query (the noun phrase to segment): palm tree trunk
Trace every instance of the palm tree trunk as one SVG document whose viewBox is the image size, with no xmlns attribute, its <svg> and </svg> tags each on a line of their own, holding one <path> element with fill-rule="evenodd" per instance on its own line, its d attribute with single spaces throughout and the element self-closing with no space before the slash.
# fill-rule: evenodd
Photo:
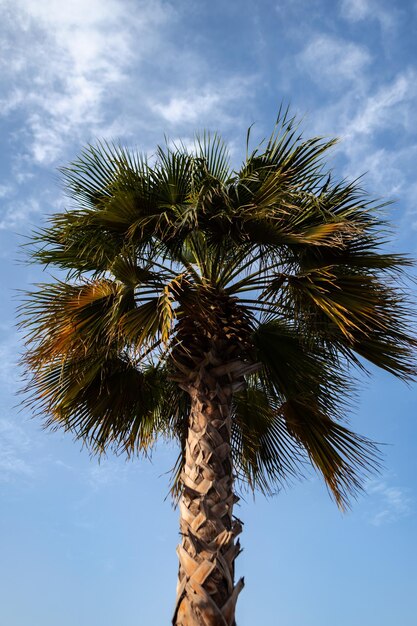
<svg viewBox="0 0 417 626">
<path fill-rule="evenodd" d="M 179 558 L 179 574 L 176 606 L 173 621 L 173 626 L 236 626 L 235 609 L 237 598 L 244 585 L 243 578 L 234 585 L 234 560 L 240 551 L 239 540 L 235 544 L 235 539 L 242 529 L 241 522 L 233 517 L 233 506 L 238 500 L 233 491 L 233 471 L 230 442 L 231 434 L 231 408 L 232 386 L 223 376 L 216 375 L 222 368 L 215 368 L 210 371 L 202 366 L 195 381 L 188 384 L 187 389 L 191 399 L 191 407 L 185 456 L 185 465 L 181 476 L 182 492 L 180 503 L 180 531 L 183 539 L 177 550 Z"/>
</svg>

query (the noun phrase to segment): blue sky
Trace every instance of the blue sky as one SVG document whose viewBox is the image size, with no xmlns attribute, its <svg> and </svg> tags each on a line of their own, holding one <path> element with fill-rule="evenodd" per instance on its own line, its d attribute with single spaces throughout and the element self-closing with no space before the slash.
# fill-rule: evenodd
<svg viewBox="0 0 417 626">
<path fill-rule="evenodd" d="M 364 185 L 372 194 L 396 200 L 388 212 L 395 225 L 394 248 L 417 256 L 417 124 L 417 1 L 355 0 L 195 1 L 77 0 L 0 0 L 0 133 L 0 300 L 0 481 L 1 503 L 0 528 L 0 623 L 9 626 L 168 625 L 173 607 L 177 568 L 178 514 L 165 499 L 175 449 L 158 447 L 152 462 L 130 462 L 110 456 L 99 464 L 67 436 L 42 431 L 40 423 L 16 408 L 20 374 L 16 361 L 22 343 L 15 329 L 15 290 L 47 277 L 36 267 L 20 264 L 18 245 L 46 213 L 66 207 L 55 168 L 73 158 L 84 144 L 97 138 L 117 139 L 151 154 L 164 135 L 187 142 L 198 128 L 218 129 L 229 142 L 236 166 L 242 159 L 247 127 L 254 122 L 253 136 L 260 139 L 270 132 L 281 100 L 302 117 L 306 135 L 341 136 L 330 163 L 340 177 L 355 177 L 367 171 Z M 245 574 L 246 586 L 238 606 L 238 626 L 258 624 L 289 626 L 414 625 L 417 612 L 416 530 L 416 388 L 408 387 L 377 371 L 361 385 L 357 409 L 351 417 L 351 427 L 385 444 L 385 468 L 346 516 L 340 514 L 315 475 L 268 500 L 247 496 L 237 512 L 245 523 L 237 574 Z"/>
</svg>

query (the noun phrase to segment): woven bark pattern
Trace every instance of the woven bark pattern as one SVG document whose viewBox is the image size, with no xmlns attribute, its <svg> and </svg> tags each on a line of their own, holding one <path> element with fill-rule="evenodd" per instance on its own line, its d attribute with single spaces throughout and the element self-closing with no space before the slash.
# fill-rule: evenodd
<svg viewBox="0 0 417 626">
<path fill-rule="evenodd" d="M 191 409 L 186 447 L 185 464 L 181 478 L 183 487 L 180 503 L 180 527 L 182 542 L 177 549 L 180 564 L 176 606 L 173 622 L 174 626 L 235 626 L 235 609 L 237 598 L 244 584 L 242 579 L 234 586 L 234 561 L 240 550 L 239 541 L 234 541 L 242 529 L 240 521 L 233 517 L 233 505 L 238 499 L 233 492 L 233 473 L 230 444 L 231 425 L 230 408 L 232 391 L 229 385 L 220 384 L 221 378 L 213 375 L 214 371 L 200 370 L 200 376 L 187 388 L 191 398 Z"/>
</svg>

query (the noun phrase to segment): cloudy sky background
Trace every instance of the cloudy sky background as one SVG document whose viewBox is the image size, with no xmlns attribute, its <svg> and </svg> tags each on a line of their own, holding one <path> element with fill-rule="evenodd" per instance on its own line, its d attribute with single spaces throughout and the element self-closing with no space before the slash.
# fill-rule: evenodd
<svg viewBox="0 0 417 626">
<path fill-rule="evenodd" d="M 331 164 L 339 176 L 355 177 L 367 172 L 364 185 L 374 195 L 396 200 L 388 212 L 395 225 L 394 248 L 417 256 L 417 2 L 410 0 L 394 3 L 383 0 L 260 0 L 255 4 L 246 0 L 179 0 L 175 2 L 128 0 L 0 0 L 0 167 L 0 387 L 0 510 L 0 622 L 9 626 L 168 625 L 174 602 L 176 575 L 177 513 L 165 498 L 175 450 L 160 447 L 151 463 L 125 463 L 123 459 L 106 458 L 100 465 L 68 437 L 44 432 L 26 412 L 16 410 L 20 373 L 16 365 L 21 342 L 15 330 L 15 291 L 47 277 L 38 268 L 21 264 L 18 246 L 47 213 L 66 206 L 56 168 L 74 157 L 85 144 L 99 138 L 116 139 L 150 154 L 163 137 L 188 141 L 198 129 L 220 130 L 229 143 L 236 166 L 242 159 L 247 127 L 254 123 L 253 140 L 269 135 L 281 100 L 302 117 L 306 135 L 341 136 Z M 238 568 L 247 583 L 238 607 L 238 626 L 257 624 L 288 626 L 414 625 L 417 611 L 416 532 L 416 411 L 417 391 L 379 373 L 364 382 L 351 426 L 384 444 L 385 470 L 367 485 L 367 495 L 359 499 L 348 516 L 341 516 L 314 475 L 270 500 L 246 498 L 237 514 L 246 522 Z"/>
</svg>

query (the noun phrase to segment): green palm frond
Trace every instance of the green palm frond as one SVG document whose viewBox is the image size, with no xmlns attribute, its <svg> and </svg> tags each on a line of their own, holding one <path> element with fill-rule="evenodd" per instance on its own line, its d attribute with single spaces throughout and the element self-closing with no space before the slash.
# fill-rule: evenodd
<svg viewBox="0 0 417 626">
<path fill-rule="evenodd" d="M 65 187 L 70 197 L 77 202 L 78 206 L 86 209 L 99 207 L 102 203 L 113 199 L 116 192 L 123 189 L 128 190 L 135 188 L 148 187 L 149 181 L 147 161 L 144 156 L 132 151 L 128 151 L 119 145 L 107 142 L 100 142 L 95 146 L 91 145 L 82 151 L 80 156 L 67 166 L 60 169 Z"/>
<path fill-rule="evenodd" d="M 322 178 L 323 158 L 325 153 L 338 142 L 334 139 L 328 140 L 318 137 L 304 140 L 299 129 L 300 125 L 294 117 L 290 117 L 287 111 L 281 110 L 279 114 L 273 131 L 265 147 L 261 144 L 247 159 L 239 173 L 240 180 L 252 184 L 265 179 L 272 171 L 278 173 L 281 177 L 283 189 L 303 190 L 307 191 L 314 189 Z"/>
<path fill-rule="evenodd" d="M 371 273 L 366 273 L 357 268 L 355 272 L 340 272 L 339 266 L 329 266 L 288 278 L 288 288 L 297 316 L 306 332 L 313 333 L 325 342 L 330 342 L 339 347 L 345 354 L 357 353 L 381 368 L 405 379 L 412 377 L 415 371 L 412 351 L 417 345 L 406 330 L 412 311 L 406 303 L 403 290 L 396 285 L 392 287 L 379 280 Z"/>
<path fill-rule="evenodd" d="M 195 138 L 194 147 L 194 151 L 197 158 L 197 165 L 204 177 L 204 173 L 213 179 L 222 183 L 226 183 L 231 178 L 230 161 L 230 157 L 227 146 L 222 139 L 217 133 L 212 133 L 205 131 L 201 134 L 197 134 Z"/>
<path fill-rule="evenodd" d="M 47 266 L 51 265 L 67 271 L 69 275 L 78 277 L 88 272 L 96 276 L 104 275 L 126 244 L 120 234 L 97 227 L 94 213 L 86 210 L 59 213 L 48 218 L 49 226 L 35 232 L 30 243 L 33 247 L 31 254 L 32 260 L 43 264 Z"/>
<path fill-rule="evenodd" d="M 153 176 L 154 180 L 154 188 L 159 209 L 164 209 L 168 211 L 172 211 L 180 216 L 188 197 L 192 191 L 192 174 L 193 162 L 188 153 L 177 149 L 162 149 L 160 146 L 157 151 L 157 164 L 154 170 Z"/>
<path fill-rule="evenodd" d="M 341 425 L 355 395 L 356 382 L 350 364 L 365 368 L 366 360 L 408 381 L 416 378 L 416 340 L 411 299 L 406 282 L 409 257 L 389 252 L 390 231 L 380 213 L 385 204 L 367 197 L 357 182 L 336 181 L 323 162 L 336 141 L 315 137 L 304 140 L 297 120 L 282 108 L 270 138 L 251 151 L 239 171 L 231 171 L 228 150 L 218 134 L 198 134 L 190 151 L 181 144 L 158 147 L 152 159 L 109 142 L 87 147 L 70 165 L 61 171 L 72 208 L 49 217 L 46 226 L 32 235 L 32 260 L 67 273 L 65 278 L 38 286 L 21 305 L 21 322 L 27 334 L 26 365 L 30 376 L 28 401 L 47 414 L 47 423 L 69 429 L 100 453 L 108 446 L 130 452 L 148 448 L 159 434 L 179 441 L 181 450 L 176 470 L 178 480 L 184 457 L 190 399 L 183 379 L 194 380 L 200 367 L 217 367 L 208 358 L 214 341 L 220 342 L 223 361 L 241 362 L 243 373 L 238 381 L 225 375 L 221 383 L 240 390 L 231 394 L 233 462 L 237 476 L 268 494 L 290 477 L 300 474 L 307 459 L 321 474 L 340 507 L 360 488 L 362 476 L 377 466 L 377 452 L 372 443 Z"/>
<path fill-rule="evenodd" d="M 352 391 L 351 383 L 343 376 L 338 356 L 317 346 L 304 345 L 295 329 L 287 327 L 281 322 L 274 321 L 260 325 L 255 334 L 255 343 L 257 347 L 257 357 L 263 366 L 259 374 L 260 382 L 269 400 L 269 405 L 274 408 L 275 421 L 280 421 L 299 448 L 305 452 L 314 466 L 321 474 L 339 506 L 346 508 L 349 494 L 355 494 L 360 488 L 362 475 L 368 470 L 378 468 L 378 454 L 375 445 L 365 438 L 353 433 L 335 421 L 341 418 Z"/>
<path fill-rule="evenodd" d="M 339 417 L 344 408 L 349 405 L 353 392 L 353 382 L 343 374 L 343 365 L 340 361 L 338 354 L 324 348 L 320 344 L 312 345 L 298 331 L 296 326 L 287 324 L 280 320 L 273 320 L 259 324 L 254 333 L 253 340 L 256 350 L 256 358 L 262 365 L 259 375 L 262 384 L 271 397 L 275 397 L 281 404 L 292 397 L 307 401 L 312 400 L 322 411 L 335 417 Z"/>
<path fill-rule="evenodd" d="M 259 384 L 249 383 L 244 391 L 236 393 L 234 398 L 233 413 L 232 449 L 238 479 L 249 484 L 252 489 L 260 489 L 265 495 L 271 495 L 292 477 L 302 474 L 303 457 L 298 447 L 286 429 L 284 421 L 278 413 L 271 399 Z"/>
<path fill-rule="evenodd" d="M 70 432 L 78 439 L 82 439 L 92 452 L 100 454 L 110 447 L 116 450 L 123 450 L 129 453 L 147 451 L 155 441 L 160 429 L 160 405 L 162 401 L 164 376 L 159 369 L 148 365 L 140 370 L 135 365 L 127 356 L 106 355 L 98 352 L 92 355 L 56 360 L 53 364 L 44 365 L 38 370 L 29 386 L 29 391 L 35 384 L 38 395 L 37 409 L 39 413 L 48 415 L 45 425 L 54 429 L 61 427 Z"/>
<path fill-rule="evenodd" d="M 314 468 L 322 475 L 331 494 L 340 508 L 344 511 L 349 505 L 350 497 L 355 495 L 362 489 L 363 481 L 380 468 L 380 454 L 378 448 L 374 442 L 353 432 L 333 420 L 312 403 L 312 397 L 307 402 L 293 398 L 288 400 L 282 405 L 281 410 L 288 432 L 305 451 Z"/>
</svg>

